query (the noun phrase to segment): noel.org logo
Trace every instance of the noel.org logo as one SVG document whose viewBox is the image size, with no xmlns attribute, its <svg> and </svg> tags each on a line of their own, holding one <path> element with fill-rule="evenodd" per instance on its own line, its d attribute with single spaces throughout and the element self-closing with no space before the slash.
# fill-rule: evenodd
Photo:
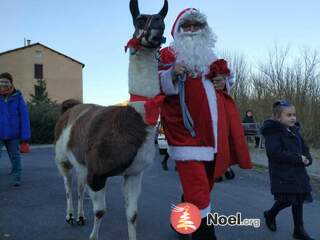
<svg viewBox="0 0 320 240">
<path fill-rule="evenodd" d="M 200 210 L 194 205 L 190 203 L 185 202 L 177 205 L 177 206 L 173 205 L 173 207 L 170 218 L 171 223 L 174 229 L 178 232 L 182 234 L 190 234 L 196 231 L 199 227 L 201 223 L 201 217 Z"/>
</svg>

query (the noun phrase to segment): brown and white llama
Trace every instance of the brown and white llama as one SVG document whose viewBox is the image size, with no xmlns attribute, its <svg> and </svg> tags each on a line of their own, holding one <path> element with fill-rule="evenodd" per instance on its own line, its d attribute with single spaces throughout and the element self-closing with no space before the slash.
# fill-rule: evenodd
<svg viewBox="0 0 320 240">
<path fill-rule="evenodd" d="M 55 161 L 64 181 L 67 202 L 66 221 L 71 224 L 75 221 L 74 216 L 73 202 L 71 185 L 72 181 L 72 169 L 75 169 L 77 177 L 78 199 L 77 223 L 83 225 L 85 221 L 83 206 L 84 193 L 86 184 L 93 204 L 94 218 L 94 224 L 89 240 L 97 240 L 98 236 L 101 220 L 106 211 L 106 181 L 109 177 L 122 175 L 124 179 L 123 189 L 125 202 L 129 240 L 136 240 L 137 204 L 141 189 L 141 182 L 144 169 L 153 162 L 155 151 L 154 141 L 155 127 L 150 122 L 158 117 L 156 113 L 152 118 L 148 115 L 157 108 L 158 95 L 160 91 L 156 55 L 162 41 L 164 29 L 164 21 L 168 8 L 168 4 L 166 0 L 162 9 L 158 14 L 150 15 L 140 14 L 137 0 L 130 0 L 130 8 L 136 32 L 126 46 L 130 48 L 129 71 L 129 91 L 131 95 L 131 100 L 128 106 L 111 106 L 107 107 L 91 104 L 81 104 L 68 99 L 63 104 L 63 113 L 57 123 L 55 130 Z"/>
</svg>

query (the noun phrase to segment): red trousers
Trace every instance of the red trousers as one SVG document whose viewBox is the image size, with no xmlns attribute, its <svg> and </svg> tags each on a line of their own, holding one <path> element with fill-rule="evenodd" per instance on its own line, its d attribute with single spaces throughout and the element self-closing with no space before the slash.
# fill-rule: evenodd
<svg viewBox="0 0 320 240">
<path fill-rule="evenodd" d="M 208 207 L 210 203 L 210 193 L 213 187 L 215 181 L 214 177 L 214 173 L 215 161 L 176 161 L 176 165 L 179 175 L 184 194 L 184 200 L 197 206 L 200 210 Z"/>
</svg>

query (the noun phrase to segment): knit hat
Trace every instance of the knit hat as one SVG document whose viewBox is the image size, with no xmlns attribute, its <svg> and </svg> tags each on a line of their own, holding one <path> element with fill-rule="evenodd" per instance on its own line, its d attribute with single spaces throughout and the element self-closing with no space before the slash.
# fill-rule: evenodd
<svg viewBox="0 0 320 240">
<path fill-rule="evenodd" d="M 179 14 L 174 23 L 172 28 L 171 35 L 172 35 L 174 39 L 180 27 L 185 21 L 189 21 L 194 20 L 205 25 L 207 25 L 207 20 L 205 15 L 203 14 L 198 10 L 194 8 L 189 8 L 185 9 L 181 12 Z"/>
<path fill-rule="evenodd" d="M 0 79 L 3 78 L 8 79 L 11 83 L 12 84 L 13 83 L 13 79 L 11 74 L 7 72 L 2 73 L 0 75 Z"/>
</svg>

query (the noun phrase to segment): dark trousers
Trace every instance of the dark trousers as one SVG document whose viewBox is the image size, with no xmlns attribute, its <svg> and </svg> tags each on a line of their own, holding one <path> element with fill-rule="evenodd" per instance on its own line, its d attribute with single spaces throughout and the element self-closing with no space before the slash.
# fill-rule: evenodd
<svg viewBox="0 0 320 240">
<path fill-rule="evenodd" d="M 256 137 L 255 135 L 254 139 L 255 143 L 255 147 L 259 147 L 260 139 L 260 137 Z M 252 142 L 252 136 L 247 136 L 247 142 Z"/>
<path fill-rule="evenodd" d="M 14 181 L 21 181 L 21 160 L 19 148 L 19 139 L 12 139 L 8 140 L 0 140 L 0 160 L 1 158 L 1 153 L 3 146 L 6 146 L 7 151 L 9 158 L 11 162 L 14 179 Z"/>
<path fill-rule="evenodd" d="M 299 228 L 303 227 L 303 203 L 295 204 L 289 203 L 291 202 L 286 202 L 276 201 L 272 207 L 269 211 L 270 216 L 272 217 L 276 217 L 277 214 L 282 210 L 287 207 L 292 206 L 292 212 L 294 224 L 295 229 L 299 229 Z"/>
<path fill-rule="evenodd" d="M 255 146 L 258 147 L 260 142 L 260 138 L 259 137 L 255 137 Z"/>
</svg>

